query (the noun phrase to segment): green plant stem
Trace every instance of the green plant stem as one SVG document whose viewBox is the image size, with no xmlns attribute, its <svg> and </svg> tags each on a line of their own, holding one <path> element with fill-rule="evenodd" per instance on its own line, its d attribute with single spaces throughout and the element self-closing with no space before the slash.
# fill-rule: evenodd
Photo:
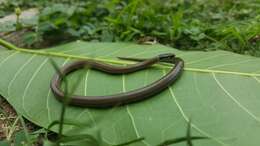
<svg viewBox="0 0 260 146">
<path fill-rule="evenodd" d="M 60 120 L 59 126 L 58 139 L 62 138 L 63 131 L 63 127 L 64 123 L 63 125 L 64 121 L 64 118 L 66 110 L 66 104 L 67 103 L 63 102 L 61 111 Z M 59 146 L 60 144 L 59 140 L 58 142 L 57 140 L 57 145 Z"/>
<path fill-rule="evenodd" d="M 23 129 L 27 142 L 28 145 L 32 144 L 31 143 L 30 136 L 29 138 L 29 133 L 26 126 L 25 122 L 21 114 L 17 113 L 18 116 L 22 125 Z"/>
<path fill-rule="evenodd" d="M 68 84 L 66 83 L 68 83 L 66 79 L 65 81 L 65 100 L 63 102 L 61 112 L 60 118 L 59 131 L 59 138 L 63 137 L 62 136 L 63 130 L 64 120 L 66 109 L 66 105 L 67 107 L 69 97 L 68 94 Z"/>
<path fill-rule="evenodd" d="M 12 44 L 0 38 L 0 45 L 10 50 L 19 50 L 19 48 Z"/>
<path fill-rule="evenodd" d="M 13 132 L 14 133 L 16 129 L 16 125 L 19 120 L 19 117 L 17 117 L 11 126 L 11 127 L 7 136 L 6 137 L 7 141 L 10 141 L 12 136 L 13 136 Z"/>
<path fill-rule="evenodd" d="M 17 15 L 16 20 L 16 31 L 18 31 L 22 29 L 22 25 L 20 21 L 20 15 Z"/>
<path fill-rule="evenodd" d="M 58 52 L 51 52 L 40 50 L 33 50 L 21 48 L 19 48 L 1 39 L 0 40 L 0 45 L 1 45 L 7 48 L 7 49 L 14 50 L 21 52 L 33 54 L 48 56 L 65 58 L 78 59 L 95 59 L 96 61 L 100 61 L 109 63 L 116 64 L 124 65 L 134 63 L 131 61 L 125 61 L 109 59 L 99 58 L 92 58 L 84 56 L 80 56 L 68 54 L 66 54 Z M 186 67 L 183 69 L 186 71 L 201 72 L 210 73 L 229 74 L 254 77 L 259 76 L 260 76 L 260 74 L 256 73 L 250 73 L 238 72 L 219 70 L 201 69 Z M 165 69 L 169 69 L 171 68 L 171 64 L 163 63 L 162 64 L 154 65 L 156 67 Z"/>
<path fill-rule="evenodd" d="M 137 142 L 141 141 L 145 139 L 144 137 L 140 137 L 140 138 L 135 139 L 131 141 L 120 144 L 116 145 L 112 145 L 115 146 L 126 146 Z"/>
</svg>

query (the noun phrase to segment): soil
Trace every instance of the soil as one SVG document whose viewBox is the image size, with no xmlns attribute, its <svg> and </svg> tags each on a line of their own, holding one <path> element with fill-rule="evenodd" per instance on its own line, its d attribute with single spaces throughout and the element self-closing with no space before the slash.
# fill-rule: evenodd
<svg viewBox="0 0 260 146">
<path fill-rule="evenodd" d="M 15 136 L 17 132 L 21 131 L 24 128 L 21 123 L 19 119 L 16 112 L 8 102 L 1 96 L 0 97 L 0 136 L 0 141 L 4 140 L 13 141 Z M 36 131 L 41 128 L 36 125 L 25 119 L 24 118 L 25 122 L 26 130 L 30 133 Z M 43 136 L 42 135 L 38 135 L 38 137 L 36 141 L 35 141 L 33 145 L 35 146 L 39 146 L 42 145 L 42 140 Z M 13 130 L 11 130 L 12 125 L 13 126 L 16 128 Z M 8 136 L 12 136 L 9 139 L 8 138 L 7 140 Z M 18 120 L 17 122 L 14 121 Z"/>
<path fill-rule="evenodd" d="M 3 98 L 4 97 L 0 97 L 0 105 L 1 111 L 0 118 L 1 116 L 0 121 L 0 140 L 1 140 L 5 139 L 10 131 L 9 130 L 12 125 L 16 119 L 17 117 L 17 115 L 15 111 Z M 14 126 L 17 128 L 15 128 L 16 130 L 14 131 L 19 131 L 21 129 L 21 125 L 18 123 Z"/>
</svg>

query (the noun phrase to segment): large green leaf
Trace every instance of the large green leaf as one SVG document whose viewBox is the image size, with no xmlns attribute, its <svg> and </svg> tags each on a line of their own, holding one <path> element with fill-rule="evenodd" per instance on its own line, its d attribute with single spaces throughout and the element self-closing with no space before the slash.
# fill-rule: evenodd
<svg viewBox="0 0 260 146">
<path fill-rule="evenodd" d="M 94 127 L 99 130 L 104 141 L 111 144 L 116 144 L 130 141 L 139 137 L 145 137 L 144 141 L 134 144 L 137 145 L 155 145 L 168 139 L 185 136 L 186 132 L 188 119 L 192 118 L 192 136 L 207 136 L 212 138 L 208 140 L 200 140 L 194 141 L 195 145 L 206 146 L 232 145 L 233 146 L 258 146 L 260 142 L 260 67 L 260 59 L 247 56 L 238 55 L 233 53 L 223 51 L 205 52 L 184 52 L 161 45 L 139 45 L 128 43 L 88 43 L 80 41 L 44 50 L 34 51 L 21 49 L 15 50 L 0 49 L 0 94 L 5 97 L 12 106 L 19 112 L 31 121 L 43 127 L 47 127 L 53 120 L 58 120 L 60 115 L 61 103 L 54 98 L 49 88 L 51 76 L 56 72 L 47 58 L 51 58 L 60 66 L 73 61 L 76 59 L 92 58 L 114 64 L 128 64 L 129 62 L 121 61 L 115 58 L 118 56 L 137 57 L 149 57 L 166 52 L 170 52 L 174 53 L 185 60 L 185 70 L 179 81 L 163 92 L 145 101 L 119 107 L 115 109 L 93 109 L 73 107 L 69 107 L 66 111 L 66 119 L 75 122 L 87 124 L 79 129 L 70 125 L 65 126 L 65 134 L 78 133 L 92 133 Z M 127 75 L 122 75 L 114 76 L 91 70 L 84 70 L 76 72 L 69 76 L 69 81 L 72 87 L 74 82 L 83 72 L 84 76 L 75 92 L 82 95 L 105 95 L 114 93 L 123 92 L 144 86 L 154 81 L 167 72 L 170 67 L 166 65 L 155 65 L 153 68 Z M 57 127 L 52 130 L 57 131 Z M 93 125 L 90 127 L 86 125 Z"/>
</svg>

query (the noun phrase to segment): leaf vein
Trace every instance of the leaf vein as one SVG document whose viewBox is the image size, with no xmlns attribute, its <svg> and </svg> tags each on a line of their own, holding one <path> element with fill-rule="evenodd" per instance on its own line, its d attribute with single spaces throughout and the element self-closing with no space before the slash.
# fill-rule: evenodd
<svg viewBox="0 0 260 146">
<path fill-rule="evenodd" d="M 259 79 L 256 77 L 254 77 L 255 80 L 259 83 L 260 83 L 260 79 Z"/>
<path fill-rule="evenodd" d="M 23 93 L 22 100 L 22 101 L 23 108 L 25 112 L 29 117 L 29 115 L 25 107 L 25 97 L 32 82 L 36 76 L 43 66 L 48 60 L 48 58 L 46 58 L 36 70 L 33 74 L 31 78 L 27 84 L 25 89 Z"/>
<path fill-rule="evenodd" d="M 233 101 L 243 110 L 247 113 L 254 119 L 258 122 L 260 122 L 259 118 L 255 115 L 248 109 L 238 101 L 235 97 L 231 95 L 232 94 L 228 92 L 220 82 L 217 78 L 213 72 L 212 74 L 214 79 L 218 85 L 231 100 L 232 98 L 232 102 Z"/>
<path fill-rule="evenodd" d="M 93 116 L 89 110 L 90 109 L 85 108 L 82 112 L 80 112 L 78 116 L 77 115 L 76 120 L 80 118 L 86 113 L 89 115 L 90 119 L 94 124 L 96 126 L 97 125 L 95 120 Z M 86 73 L 84 87 L 85 85 L 84 91 L 84 95 L 87 96 L 87 86 L 88 88 L 87 84 L 90 70 L 89 68 Z"/>
<path fill-rule="evenodd" d="M 169 86 L 168 88 L 170 92 L 171 96 L 178 108 L 185 121 L 188 123 L 189 121 L 189 119 L 186 115 L 184 111 L 178 101 L 171 87 Z M 207 137 L 209 137 L 215 141 L 222 145 L 226 145 L 226 144 L 218 139 L 215 138 L 206 132 L 201 129 L 197 126 L 195 124 L 191 123 L 191 126 L 199 132 Z M 163 70 L 163 73 L 166 74 L 166 72 L 167 71 Z"/>
<path fill-rule="evenodd" d="M 2 65 L 12 57 L 18 53 L 20 53 L 18 51 L 16 52 L 14 52 L 9 55 L 4 59 L 0 62 L 0 69 Z"/>
<path fill-rule="evenodd" d="M 206 69 L 211 69 L 221 67 L 227 66 L 234 65 L 242 63 L 245 63 L 256 60 L 254 59 L 247 59 L 249 60 L 238 61 L 240 62 L 235 62 L 227 64 L 222 64 L 209 67 Z"/>
<path fill-rule="evenodd" d="M 51 118 L 51 114 L 50 105 L 49 101 L 51 93 L 51 89 L 49 87 L 48 93 L 46 99 L 46 103 L 47 115 L 49 123 L 51 123 L 52 122 Z M 71 59 L 68 58 L 63 62 L 62 66 L 63 66 Z"/>
<path fill-rule="evenodd" d="M 214 56 L 211 56 L 200 59 L 189 62 L 185 63 L 188 65 L 195 64 L 193 63 L 198 63 L 202 61 L 205 61 L 213 59 L 219 57 L 227 56 L 229 54 L 218 54 Z"/>
<path fill-rule="evenodd" d="M 134 129 L 135 133 L 138 139 L 139 137 L 140 139 L 140 135 L 136 126 L 134 118 L 130 110 L 128 105 L 126 105 L 126 109 L 129 116 Z M 125 77 L 124 73 L 122 76 L 123 90 L 123 92 L 126 92 Z M 142 142 L 146 145 L 150 145 L 145 141 L 143 140 Z"/>
<path fill-rule="evenodd" d="M 20 73 L 21 71 L 22 73 L 22 71 L 33 59 L 36 55 L 32 55 L 19 69 L 15 74 L 13 78 L 11 80 L 8 85 L 7 94 L 9 98 L 10 93 L 10 89 L 12 85 L 15 81 L 17 77 Z"/>
</svg>

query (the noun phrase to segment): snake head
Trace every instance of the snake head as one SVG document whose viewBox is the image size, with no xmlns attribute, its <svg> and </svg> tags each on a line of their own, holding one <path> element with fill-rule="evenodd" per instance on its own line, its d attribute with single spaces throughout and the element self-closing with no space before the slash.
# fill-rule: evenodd
<svg viewBox="0 0 260 146">
<path fill-rule="evenodd" d="M 161 54 L 158 56 L 160 61 L 163 62 L 173 63 L 173 62 L 175 58 L 175 54 L 171 53 L 164 53 L 166 54 Z"/>
</svg>

